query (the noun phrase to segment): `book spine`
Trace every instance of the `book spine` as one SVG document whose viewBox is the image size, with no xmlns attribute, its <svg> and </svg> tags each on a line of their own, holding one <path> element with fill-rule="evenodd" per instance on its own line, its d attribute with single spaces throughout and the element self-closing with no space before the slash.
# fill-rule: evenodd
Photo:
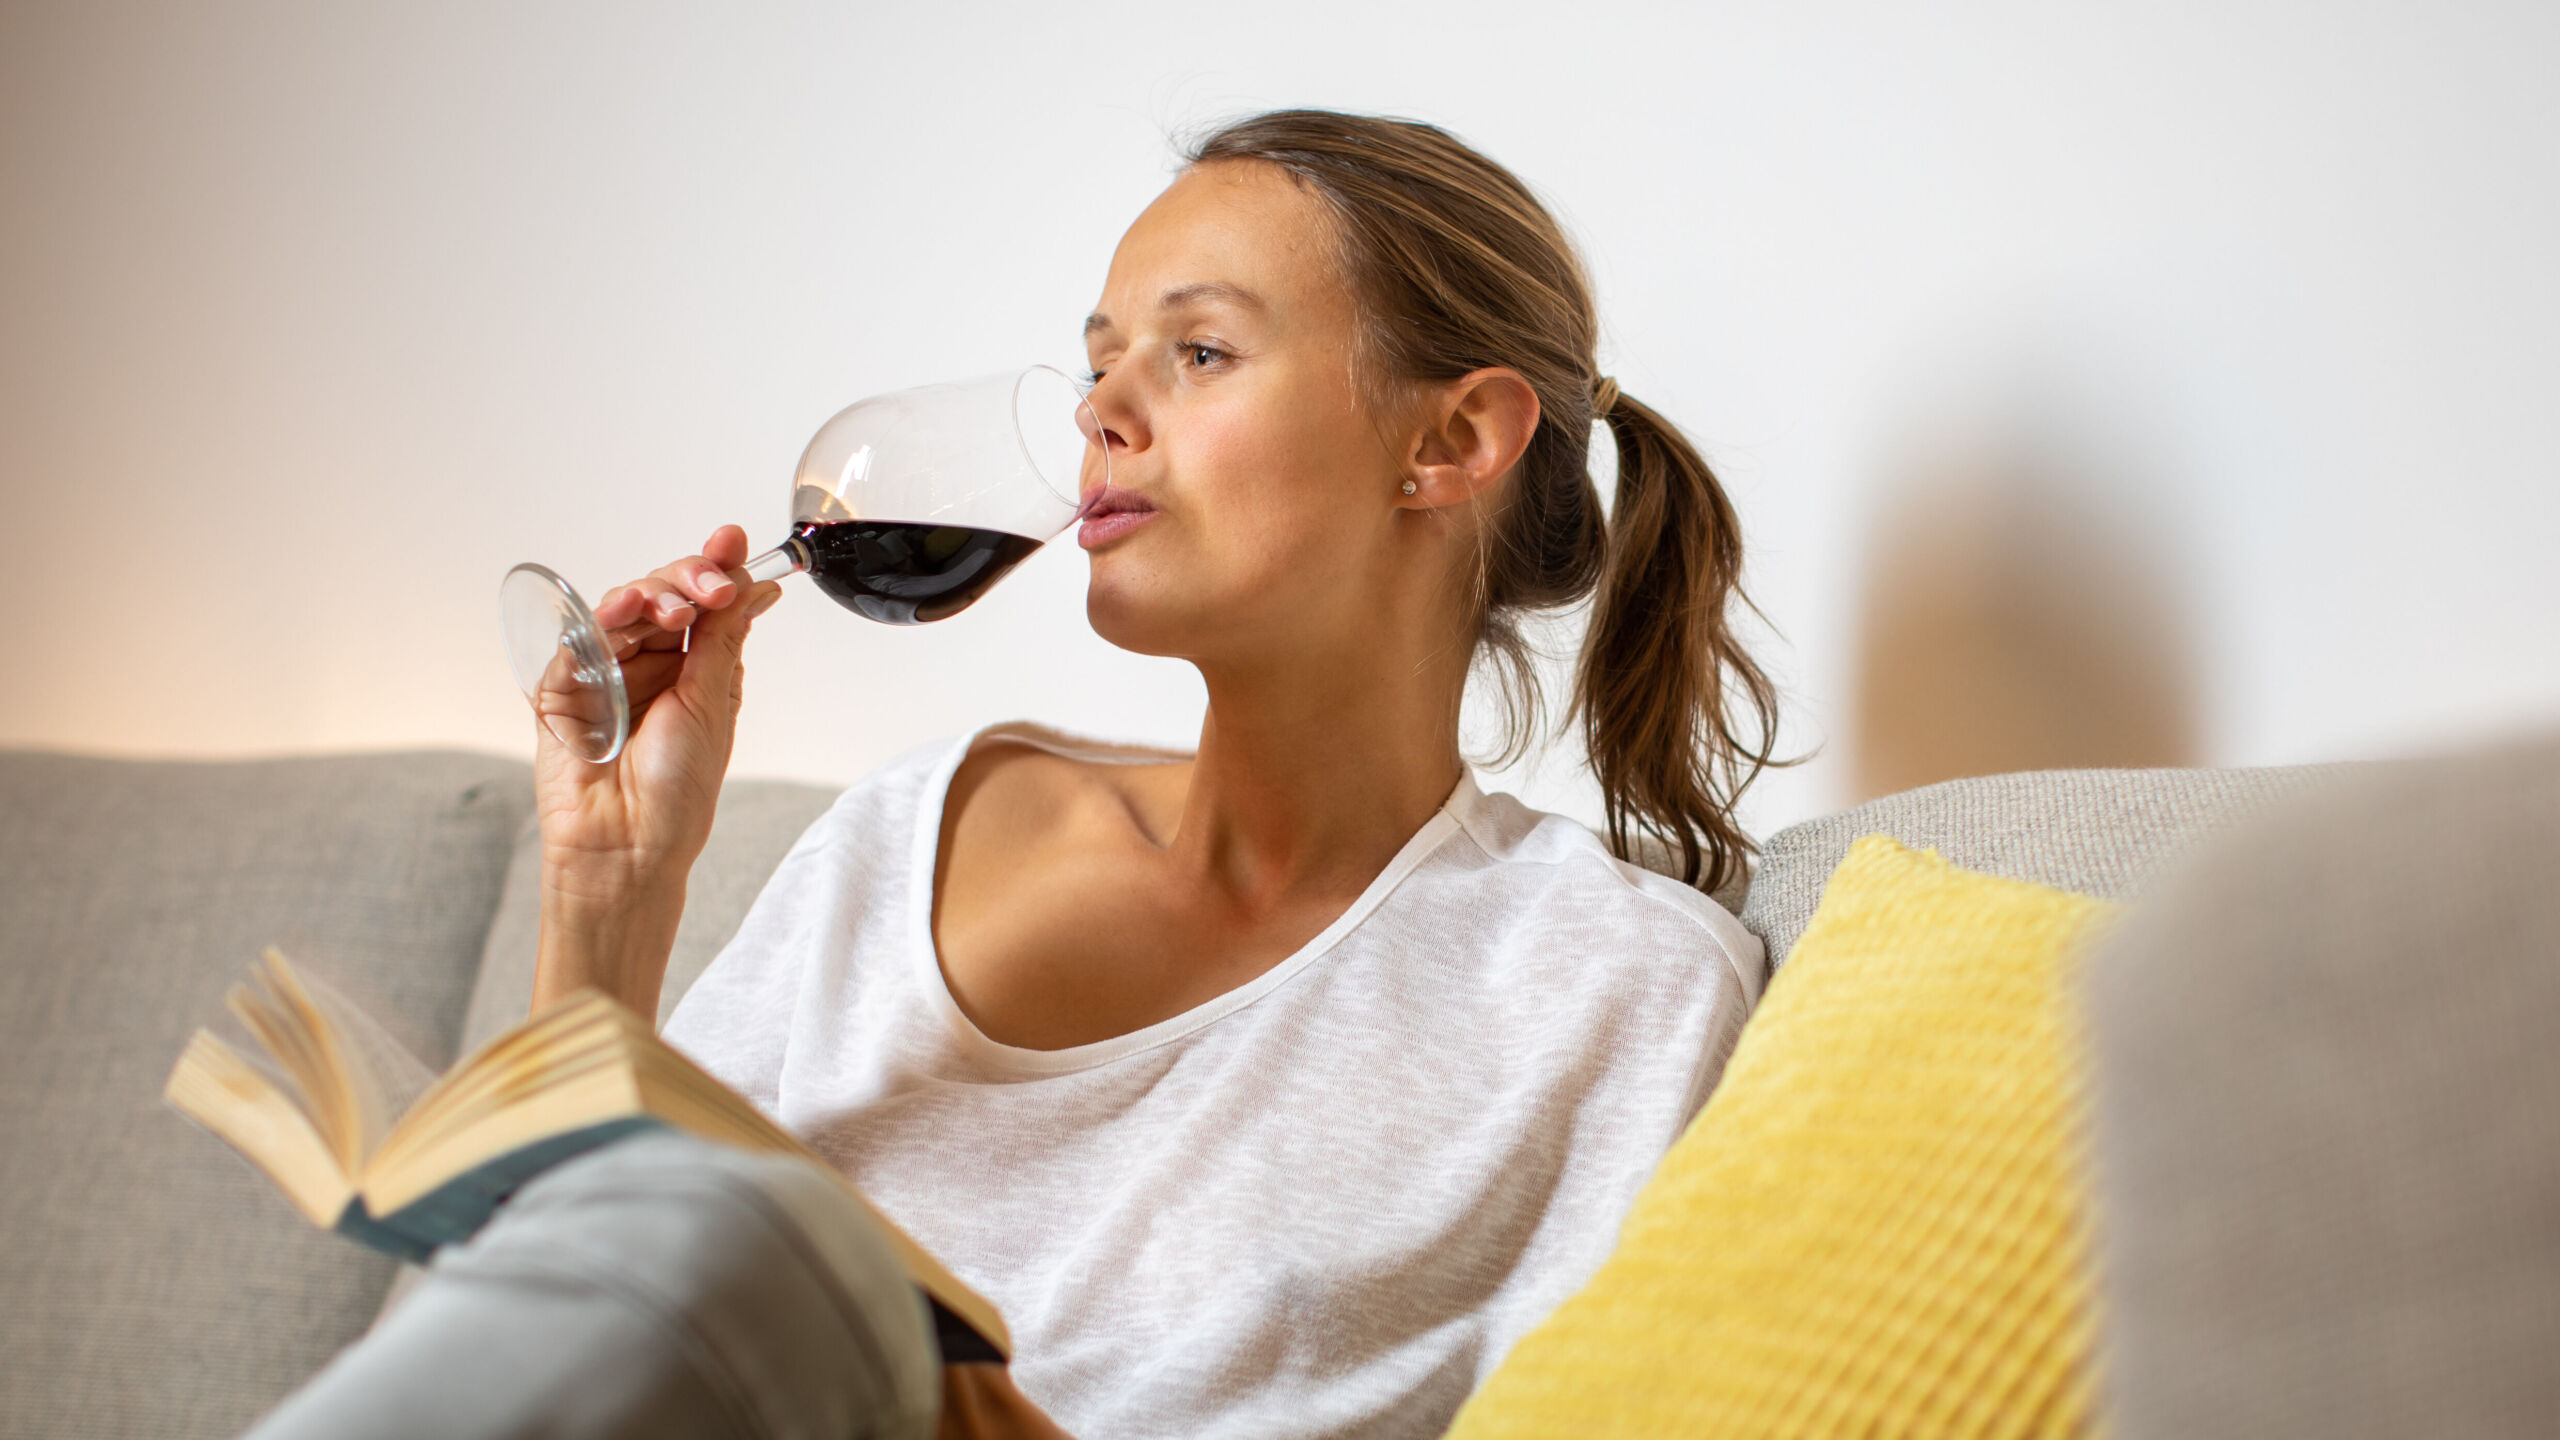
<svg viewBox="0 0 2560 1440">
<path fill-rule="evenodd" d="M 367 1212 L 361 1196 L 351 1199 L 333 1228 L 337 1234 L 409 1263 L 424 1264 L 432 1254 L 433 1246 L 422 1242 L 415 1237 L 377 1222 Z"/>
<path fill-rule="evenodd" d="M 467 1240 L 483 1227 L 497 1208 L 526 1183 L 556 1165 L 641 1130 L 661 1127 L 663 1122 L 648 1116 L 631 1116 L 571 1131 L 515 1149 L 460 1175 L 386 1216 L 372 1216 L 361 1194 L 352 1200 L 335 1227 L 339 1234 L 412 1263 L 424 1263 L 439 1246 Z"/>
</svg>

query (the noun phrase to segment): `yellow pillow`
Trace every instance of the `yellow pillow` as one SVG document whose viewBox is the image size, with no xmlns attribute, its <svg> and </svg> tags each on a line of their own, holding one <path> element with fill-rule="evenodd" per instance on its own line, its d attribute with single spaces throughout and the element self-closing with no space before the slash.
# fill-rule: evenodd
<svg viewBox="0 0 2560 1440">
<path fill-rule="evenodd" d="M 2091 1299 L 2086 1256 L 2080 1045 L 2070 1006 L 2073 961 L 2083 941 L 2113 908 L 2096 900 L 1968 872 L 1878 835 L 1859 840 L 1829 880 L 1819 909 L 1740 1039 L 1717 1091 L 1633 1204 L 1615 1253 L 1586 1287 L 1525 1338 L 1457 1417 L 1452 1440 L 1518 1436 L 2062 1436 L 2091 1429 Z"/>
</svg>

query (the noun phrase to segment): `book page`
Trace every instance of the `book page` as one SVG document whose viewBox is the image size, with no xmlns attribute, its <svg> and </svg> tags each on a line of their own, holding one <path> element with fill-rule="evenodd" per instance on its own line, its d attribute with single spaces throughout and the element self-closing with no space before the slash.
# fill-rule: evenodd
<svg viewBox="0 0 2560 1440">
<path fill-rule="evenodd" d="M 349 1082 L 360 1156 L 369 1157 L 377 1153 L 401 1117 L 435 1082 L 436 1072 L 392 1036 L 387 1029 L 306 964 L 292 964 L 289 969 L 315 1009 L 327 1019 Z M 275 963 L 286 963 L 282 955 L 270 949 L 268 953 Z"/>
<path fill-rule="evenodd" d="M 372 1157 L 369 1167 L 395 1166 L 416 1149 L 433 1144 L 507 1104 L 528 1086 L 575 1067 L 614 1056 L 621 1008 L 592 991 L 580 991 L 492 1039 L 429 1086 L 397 1124 L 383 1148 Z"/>
<path fill-rule="evenodd" d="M 301 1108 L 270 1078 L 209 1030 L 197 1030 L 163 1088 L 166 1101 L 262 1169 L 314 1225 L 334 1227 L 353 1192 L 335 1157 Z"/>
<path fill-rule="evenodd" d="M 225 996 L 227 1008 L 292 1083 L 292 1097 L 343 1173 L 354 1174 L 357 1167 L 346 1095 L 341 1081 L 312 1028 L 309 1017 L 277 995 L 271 971 L 263 965 L 252 966 L 250 982 L 232 985 Z"/>
<path fill-rule="evenodd" d="M 589 989 L 566 998 L 484 1046 L 436 1084 L 402 1121 L 360 1177 L 368 1213 L 385 1219 L 477 1167 L 555 1135 L 628 1117 L 644 1116 L 721 1143 L 800 1156 L 837 1181 L 871 1215 L 915 1282 L 1004 1354 L 1011 1354 L 1011 1336 L 999 1311 L 867 1201 L 853 1184 L 752 1104 L 661 1040 L 628 1009 Z"/>
</svg>

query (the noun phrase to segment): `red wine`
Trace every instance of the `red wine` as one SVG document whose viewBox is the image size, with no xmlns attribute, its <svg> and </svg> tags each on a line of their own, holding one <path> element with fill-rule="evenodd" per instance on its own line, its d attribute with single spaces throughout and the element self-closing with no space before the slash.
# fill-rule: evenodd
<svg viewBox="0 0 2560 1440">
<path fill-rule="evenodd" d="M 1039 546 L 1039 541 L 1011 533 L 962 527 L 864 520 L 801 523 L 792 534 L 808 556 L 808 574 L 824 593 L 864 617 L 889 624 L 929 623 L 960 613 Z"/>
</svg>

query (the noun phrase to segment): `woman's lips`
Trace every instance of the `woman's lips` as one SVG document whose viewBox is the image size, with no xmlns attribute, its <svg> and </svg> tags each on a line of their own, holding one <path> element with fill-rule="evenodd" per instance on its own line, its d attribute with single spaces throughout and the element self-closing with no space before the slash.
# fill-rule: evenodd
<svg viewBox="0 0 2560 1440">
<path fill-rule="evenodd" d="M 1077 542 L 1083 548 L 1091 550 L 1117 539 L 1138 528 L 1156 516 L 1157 510 L 1142 498 L 1125 489 L 1114 487 L 1097 493 L 1084 507 L 1084 517 L 1078 529 Z"/>
<path fill-rule="evenodd" d="M 1154 518 L 1157 512 L 1147 511 L 1124 511 L 1090 517 L 1081 524 L 1077 533 L 1077 542 L 1083 548 L 1091 550 L 1124 536 Z"/>
</svg>

